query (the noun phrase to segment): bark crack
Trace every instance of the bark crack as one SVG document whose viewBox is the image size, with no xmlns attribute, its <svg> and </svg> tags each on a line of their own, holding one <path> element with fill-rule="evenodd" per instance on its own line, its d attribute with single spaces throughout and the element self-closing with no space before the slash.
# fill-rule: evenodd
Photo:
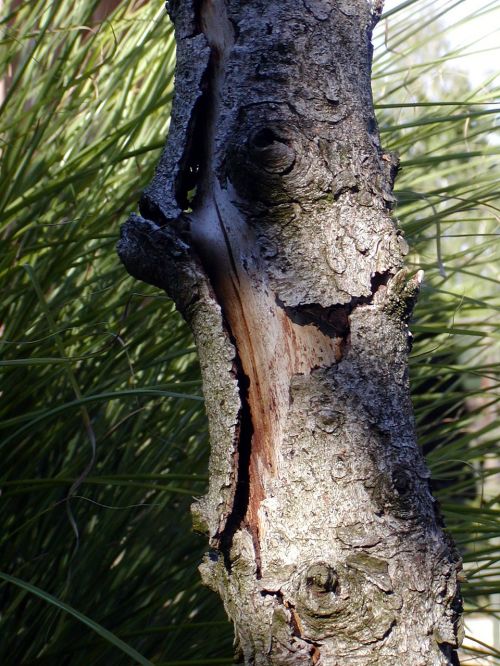
<svg viewBox="0 0 500 666">
<path fill-rule="evenodd" d="M 391 270 L 373 275 L 371 282 L 371 295 L 363 297 L 355 297 L 345 304 L 336 304 L 326 307 L 316 303 L 311 303 L 295 306 L 285 306 L 277 297 L 276 302 L 286 313 L 292 322 L 301 326 L 314 325 L 324 334 L 332 339 L 340 339 L 339 347 L 340 355 L 336 362 L 339 362 L 349 348 L 350 340 L 350 316 L 358 306 L 372 305 L 380 290 L 385 289 L 389 281 L 395 275 Z"/>
<path fill-rule="evenodd" d="M 242 367 L 241 360 L 237 352 L 234 362 L 235 373 L 239 390 L 240 403 L 241 407 L 238 417 L 239 422 L 235 434 L 235 482 L 232 506 L 222 531 L 216 536 L 223 556 L 226 569 L 230 574 L 232 567 L 231 552 L 234 536 L 241 527 L 248 509 L 250 489 L 250 462 L 252 445 L 253 429 L 252 419 L 248 396 L 250 382 Z M 235 340 L 231 339 L 233 343 L 237 351 Z"/>
<path fill-rule="evenodd" d="M 251 499 L 251 472 L 252 448 L 255 430 L 249 396 L 251 389 L 251 378 L 243 360 L 237 334 L 231 324 L 231 306 L 236 307 L 244 321 L 244 305 L 241 301 L 239 271 L 229 235 L 217 200 L 218 192 L 216 185 L 216 152 L 215 137 L 222 104 L 221 91 L 224 79 L 227 59 L 235 40 L 237 33 L 234 23 L 229 19 L 225 2 L 221 0 L 198 0 L 196 4 L 196 26 L 204 35 L 209 45 L 210 55 L 204 82 L 204 93 L 197 108 L 197 126 L 200 136 L 192 143 L 197 145 L 194 155 L 197 178 L 197 192 L 192 202 L 193 210 L 193 230 L 194 240 L 222 311 L 225 329 L 235 349 L 234 368 L 239 394 L 240 407 L 238 417 L 238 426 L 235 433 L 233 468 L 234 488 L 231 508 L 219 533 L 215 535 L 222 553 L 226 570 L 231 574 L 232 566 L 231 552 L 235 534 L 243 527 L 247 528 L 251 535 L 254 546 L 258 579 L 260 575 L 260 551 L 257 529 L 248 519 L 249 507 Z M 212 214 L 204 217 L 202 208 L 207 202 Z"/>
</svg>

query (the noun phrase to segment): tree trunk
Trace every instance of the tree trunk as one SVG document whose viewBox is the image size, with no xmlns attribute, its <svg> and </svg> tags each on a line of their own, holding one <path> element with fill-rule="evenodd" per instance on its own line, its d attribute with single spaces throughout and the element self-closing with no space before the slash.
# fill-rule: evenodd
<svg viewBox="0 0 500 666">
<path fill-rule="evenodd" d="M 167 145 L 153 181 L 140 202 L 141 216 L 133 214 L 123 228 L 118 253 L 131 275 L 167 290 L 193 330 L 201 362 L 211 441 L 209 494 L 194 505 L 195 528 L 208 533 L 210 551 L 201 567 L 202 579 L 222 596 L 245 664 L 412 666 L 455 664 L 460 606 L 457 578 L 461 560 L 443 530 L 428 486 L 429 474 L 416 443 L 408 381 L 409 319 L 420 281 L 401 268 L 407 245 L 390 215 L 397 158 L 381 150 L 371 95 L 371 32 L 381 7 L 366 0 L 175 0 L 168 6 L 177 37 L 176 93 Z"/>
</svg>

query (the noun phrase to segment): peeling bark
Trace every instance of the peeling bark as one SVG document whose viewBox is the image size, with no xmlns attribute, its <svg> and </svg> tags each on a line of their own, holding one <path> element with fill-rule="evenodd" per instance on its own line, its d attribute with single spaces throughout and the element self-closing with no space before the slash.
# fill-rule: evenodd
<svg viewBox="0 0 500 666">
<path fill-rule="evenodd" d="M 459 641 L 460 599 L 457 581 L 460 559 L 444 532 L 428 485 L 429 474 L 416 443 L 408 381 L 409 321 L 421 278 L 408 276 L 402 264 L 407 245 L 391 217 L 397 158 L 381 148 L 370 94 L 371 32 L 382 5 L 365 0 L 179 0 L 168 3 L 177 38 L 176 92 L 168 141 L 154 179 L 140 201 L 141 216 L 133 214 L 123 227 L 117 251 L 130 274 L 166 290 L 193 330 L 201 362 L 211 441 L 209 493 L 193 506 L 195 528 L 208 534 L 210 551 L 200 569 L 205 582 L 220 594 L 233 624 L 244 664 L 425 666 L 458 663 L 455 650 Z"/>
</svg>

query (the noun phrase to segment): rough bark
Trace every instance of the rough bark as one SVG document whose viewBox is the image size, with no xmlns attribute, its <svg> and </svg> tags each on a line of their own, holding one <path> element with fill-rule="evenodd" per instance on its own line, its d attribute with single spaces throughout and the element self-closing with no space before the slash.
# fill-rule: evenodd
<svg viewBox="0 0 500 666">
<path fill-rule="evenodd" d="M 178 46 L 175 98 L 168 141 L 155 177 L 140 203 L 141 216 L 133 214 L 123 227 L 118 253 L 131 275 L 167 290 L 192 328 L 199 351 L 211 438 L 210 483 L 208 494 L 193 506 L 195 527 L 208 533 L 210 549 L 201 568 L 204 581 L 221 595 L 246 664 L 293 664 L 409 666 L 455 664 L 460 605 L 457 581 L 460 559 L 443 531 L 428 484 L 429 474 L 416 444 L 408 381 L 409 320 L 420 278 L 409 278 L 402 264 L 407 245 L 391 217 L 397 159 L 381 149 L 370 93 L 371 34 L 381 3 L 356 0 L 181 0 L 169 4 Z"/>
</svg>

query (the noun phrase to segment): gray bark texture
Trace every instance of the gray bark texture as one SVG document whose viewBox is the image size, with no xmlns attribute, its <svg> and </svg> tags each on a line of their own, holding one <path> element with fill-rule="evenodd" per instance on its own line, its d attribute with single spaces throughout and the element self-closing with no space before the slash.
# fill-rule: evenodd
<svg viewBox="0 0 500 666">
<path fill-rule="evenodd" d="M 211 440 L 209 493 L 193 507 L 195 528 L 208 534 L 210 550 L 200 568 L 204 582 L 219 593 L 234 625 L 240 660 L 249 665 L 392 666 L 433 666 L 458 663 L 455 651 L 460 639 L 459 556 L 444 532 L 429 486 L 429 474 L 416 443 L 408 380 L 409 320 L 421 279 L 402 268 L 407 245 L 391 216 L 397 159 L 381 149 L 371 96 L 371 33 L 382 3 L 359 0 L 172 0 L 167 7 L 176 29 L 177 51 L 176 90 L 168 141 L 154 179 L 140 201 L 141 215 L 133 214 L 124 225 L 117 251 L 131 275 L 165 289 L 193 330 L 201 364 Z"/>
</svg>

